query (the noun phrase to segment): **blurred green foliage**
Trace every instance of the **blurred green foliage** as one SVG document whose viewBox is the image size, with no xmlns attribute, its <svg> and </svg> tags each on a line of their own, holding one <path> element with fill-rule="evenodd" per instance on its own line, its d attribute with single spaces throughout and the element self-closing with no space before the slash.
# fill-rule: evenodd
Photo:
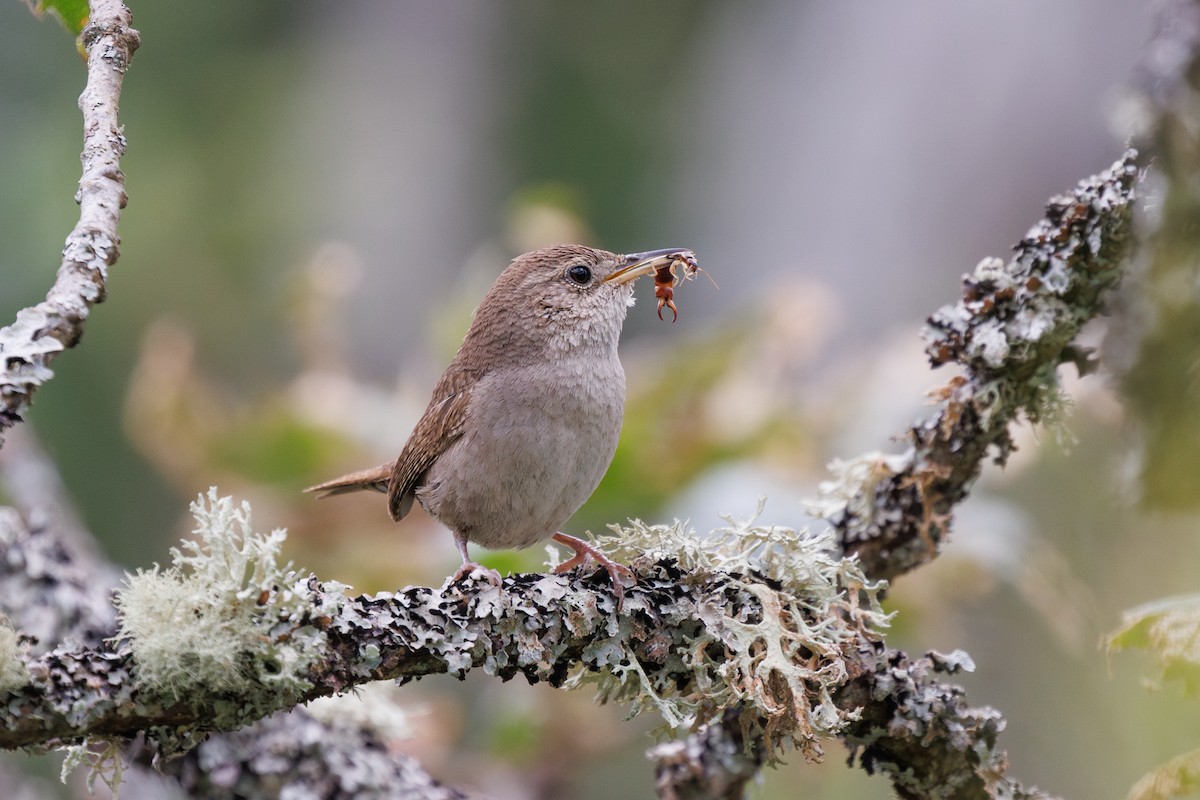
<svg viewBox="0 0 1200 800">
<path fill-rule="evenodd" d="M 725 325 L 690 339 L 659 347 L 641 365 L 630 393 L 620 443 L 608 472 L 576 521 L 597 531 L 607 524 L 636 516 L 653 519 L 662 511 L 664 504 L 704 474 L 726 462 L 758 459 L 777 449 L 803 455 L 812 446 L 804 432 L 805 422 L 797 409 L 779 409 L 750 429 L 732 437 L 708 421 L 704 404 L 730 375 L 755 339 L 768 334 L 762 325 Z M 702 280 L 681 290 L 685 293 L 708 289 Z M 753 509 L 727 509 L 729 513 L 747 513 Z"/>
<path fill-rule="evenodd" d="M 78 36 L 87 22 L 89 14 L 88 0 L 24 0 L 33 13 L 40 17 L 48 12 L 58 20 L 68 32 Z"/>
<path fill-rule="evenodd" d="M 1121 377 L 1123 391 L 1139 424 L 1139 432 L 1143 440 L 1139 481 L 1141 499 L 1149 508 L 1176 511 L 1200 509 L 1200 397 L 1200 284 L 1200 229 L 1195 223 L 1200 210 L 1192 184 L 1196 165 L 1185 158 L 1176 158 L 1163 165 L 1178 172 L 1169 185 L 1162 200 L 1162 221 L 1145 256 L 1147 263 L 1139 276 L 1138 289 L 1144 316 L 1137 355 Z M 1183 146 L 1192 153 L 1194 142 Z"/>
<path fill-rule="evenodd" d="M 1159 600 L 1126 612 L 1120 628 L 1107 637 L 1107 647 L 1110 653 L 1128 649 L 1141 649 L 1150 652 L 1155 659 L 1157 676 L 1153 679 L 1155 684 L 1164 681 L 1182 681 L 1185 693 L 1193 697 L 1200 695 L 1200 594 Z M 1129 794 L 1129 800 L 1166 800 L 1170 798 L 1195 795 L 1200 789 L 1200 748 L 1176 756 L 1155 767 L 1135 784 Z"/>
<path fill-rule="evenodd" d="M 350 449 L 343 440 L 328 431 L 297 420 L 284 411 L 268 408 L 253 417 L 242 421 L 215 437 L 211 445 L 215 469 L 235 473 L 252 482 L 271 485 L 287 491 L 294 491 L 297 486 L 316 482 L 328 465 L 346 456 Z"/>
<path fill-rule="evenodd" d="M 1109 635 L 1106 644 L 1110 653 L 1130 649 L 1142 649 L 1150 652 L 1157 662 L 1158 674 L 1156 681 L 1181 681 L 1186 694 L 1200 697 L 1200 594 L 1159 600 L 1126 612 L 1120 628 Z"/>
</svg>

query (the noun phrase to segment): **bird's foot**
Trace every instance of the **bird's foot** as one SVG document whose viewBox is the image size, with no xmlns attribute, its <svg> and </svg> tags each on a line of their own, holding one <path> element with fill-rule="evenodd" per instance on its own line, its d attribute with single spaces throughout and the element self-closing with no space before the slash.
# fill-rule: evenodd
<svg viewBox="0 0 1200 800">
<path fill-rule="evenodd" d="M 450 578 L 448 583 L 456 583 L 476 574 L 481 574 L 483 578 L 496 587 L 501 587 L 503 579 L 497 570 L 484 567 L 477 563 L 469 560 L 465 560 Z"/>
<path fill-rule="evenodd" d="M 577 538 L 557 532 L 551 539 L 574 550 L 575 556 L 554 569 L 555 574 L 560 574 L 585 564 L 590 558 L 604 568 L 609 576 L 619 609 L 623 600 L 625 587 L 636 585 L 636 576 L 630 568 L 609 558 L 593 546 Z"/>
</svg>

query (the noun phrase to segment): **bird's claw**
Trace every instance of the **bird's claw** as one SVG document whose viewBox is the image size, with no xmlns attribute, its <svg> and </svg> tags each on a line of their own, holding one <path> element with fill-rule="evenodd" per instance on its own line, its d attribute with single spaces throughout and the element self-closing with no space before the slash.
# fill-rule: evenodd
<svg viewBox="0 0 1200 800">
<path fill-rule="evenodd" d="M 481 575 L 483 579 L 497 587 L 501 587 L 503 579 L 497 570 L 484 567 L 476 562 L 470 561 L 464 561 L 450 578 L 448 582 L 452 584 L 462 581 L 466 578 L 471 577 L 477 574 Z"/>
<path fill-rule="evenodd" d="M 584 564 L 590 560 L 602 566 L 609 576 L 617 603 L 617 609 L 621 610 L 626 586 L 631 587 L 636 584 L 636 575 L 630 568 L 611 559 L 594 547 L 579 539 L 558 532 L 552 539 L 575 550 L 575 556 L 554 568 L 554 574 L 562 574 Z"/>
</svg>

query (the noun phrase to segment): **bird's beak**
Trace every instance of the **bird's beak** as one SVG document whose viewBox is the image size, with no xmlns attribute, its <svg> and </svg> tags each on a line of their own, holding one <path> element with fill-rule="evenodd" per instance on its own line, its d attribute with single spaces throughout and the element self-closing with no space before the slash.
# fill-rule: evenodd
<svg viewBox="0 0 1200 800">
<path fill-rule="evenodd" d="M 603 279 L 604 283 L 624 284 L 644 275 L 652 274 L 676 261 L 689 257 L 694 260 L 695 256 L 690 250 L 679 248 L 668 248 L 632 254 L 624 256 L 625 264 Z"/>
</svg>

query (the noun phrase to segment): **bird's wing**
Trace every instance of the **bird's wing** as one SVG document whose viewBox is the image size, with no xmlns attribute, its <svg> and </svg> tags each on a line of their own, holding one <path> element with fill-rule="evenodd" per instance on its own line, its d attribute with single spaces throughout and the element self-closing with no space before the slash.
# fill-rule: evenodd
<svg viewBox="0 0 1200 800">
<path fill-rule="evenodd" d="M 387 490 L 389 512 L 394 521 L 403 518 L 411 508 L 417 487 L 432 464 L 462 434 L 473 387 L 481 376 L 478 372 L 452 366 L 442 376 L 435 388 L 429 405 L 411 434 L 392 470 Z"/>
</svg>

